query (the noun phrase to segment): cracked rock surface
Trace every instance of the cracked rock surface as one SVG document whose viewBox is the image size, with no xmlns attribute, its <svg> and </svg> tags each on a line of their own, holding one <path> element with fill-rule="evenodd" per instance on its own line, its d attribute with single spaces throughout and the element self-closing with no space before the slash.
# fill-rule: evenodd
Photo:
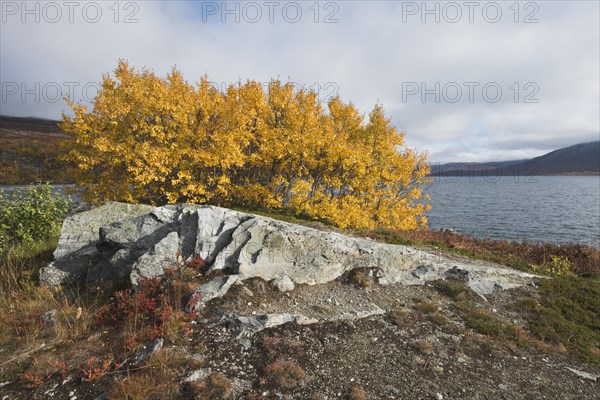
<svg viewBox="0 0 600 400">
<path fill-rule="evenodd" d="M 202 257 L 210 273 L 219 271 L 235 276 L 241 281 L 251 278 L 261 278 L 266 281 L 274 280 L 274 284 L 282 293 L 291 290 L 298 284 L 316 285 L 333 281 L 349 271 L 359 268 L 372 269 L 380 285 L 394 284 L 417 285 L 451 276 L 463 278 L 474 291 L 484 298 L 496 290 L 512 288 L 530 283 L 532 275 L 488 263 L 469 260 L 455 261 L 433 253 L 406 246 L 385 244 L 366 239 L 275 220 L 267 217 L 249 214 L 218 207 L 182 204 L 157 207 L 116 203 L 108 203 L 99 207 L 70 216 L 64 222 L 54 262 L 40 272 L 40 281 L 45 284 L 55 285 L 84 278 L 88 281 L 130 279 L 134 286 L 141 277 L 161 276 L 166 268 L 174 264 L 176 252 L 187 258 L 195 254 Z M 209 286 L 221 297 L 234 281 L 221 282 L 220 277 Z"/>
</svg>

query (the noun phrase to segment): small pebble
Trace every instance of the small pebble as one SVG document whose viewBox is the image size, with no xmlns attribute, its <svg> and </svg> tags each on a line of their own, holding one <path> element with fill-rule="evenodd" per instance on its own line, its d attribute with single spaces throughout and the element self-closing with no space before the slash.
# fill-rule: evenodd
<svg viewBox="0 0 600 400">
<path fill-rule="evenodd" d="M 387 390 L 391 395 L 395 395 L 399 394 L 400 390 L 395 387 L 391 386 L 389 386 L 388 385 Z"/>
</svg>

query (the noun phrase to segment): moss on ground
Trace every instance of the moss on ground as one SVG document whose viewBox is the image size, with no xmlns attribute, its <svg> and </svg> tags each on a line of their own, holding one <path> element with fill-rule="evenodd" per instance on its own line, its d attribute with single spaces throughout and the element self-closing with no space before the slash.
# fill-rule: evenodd
<svg viewBox="0 0 600 400">
<path fill-rule="evenodd" d="M 523 315 L 528 323 L 527 329 L 535 338 L 547 343 L 563 346 L 567 349 L 583 358 L 587 361 L 600 364 L 600 279 L 585 279 L 574 276 L 567 276 L 554 279 L 540 280 L 538 293 L 530 294 L 514 303 L 513 307 Z"/>
</svg>

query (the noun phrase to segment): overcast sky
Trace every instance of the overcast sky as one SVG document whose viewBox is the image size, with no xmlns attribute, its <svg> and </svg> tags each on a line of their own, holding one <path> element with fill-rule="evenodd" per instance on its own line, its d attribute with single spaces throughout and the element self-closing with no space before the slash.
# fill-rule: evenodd
<svg viewBox="0 0 600 400">
<path fill-rule="evenodd" d="M 353 103 L 365 114 L 380 101 L 397 128 L 405 132 L 409 146 L 428 151 L 431 162 L 508 160 L 534 157 L 554 149 L 600 138 L 600 10 L 598 1 L 473 2 L 341 1 L 280 1 L 232 2 L 169 1 L 27 2 L 2 0 L 0 43 L 1 114 L 59 119 L 62 111 L 69 110 L 57 92 L 69 93 L 82 103 L 92 98 L 103 73 L 111 73 L 121 57 L 136 67 L 146 67 L 164 76 L 175 64 L 192 84 L 204 73 L 216 84 L 252 79 L 264 82 L 276 78 L 319 90 L 323 102 L 334 93 Z"/>
</svg>

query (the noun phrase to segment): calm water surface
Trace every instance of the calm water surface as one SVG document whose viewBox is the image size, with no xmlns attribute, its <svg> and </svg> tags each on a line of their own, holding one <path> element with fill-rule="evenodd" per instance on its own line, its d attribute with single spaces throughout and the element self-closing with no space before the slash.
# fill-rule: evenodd
<svg viewBox="0 0 600 400">
<path fill-rule="evenodd" d="M 544 176 L 542 177 L 496 177 L 492 178 L 476 177 L 436 177 L 428 187 L 431 198 L 432 209 L 427 215 L 432 229 L 449 228 L 479 237 L 514 240 L 543 241 L 560 243 L 569 242 L 581 242 L 600 248 L 600 176 Z"/>
<path fill-rule="evenodd" d="M 80 203 L 83 201 L 76 195 L 70 195 L 65 192 L 72 189 L 76 186 L 72 184 L 58 184 L 56 185 L 51 185 L 51 189 L 53 193 L 61 196 L 68 197 L 72 199 L 74 203 Z M 27 185 L 0 185 L 0 192 L 4 193 L 8 198 L 14 194 L 20 195 L 26 193 L 29 186 Z"/>
</svg>

